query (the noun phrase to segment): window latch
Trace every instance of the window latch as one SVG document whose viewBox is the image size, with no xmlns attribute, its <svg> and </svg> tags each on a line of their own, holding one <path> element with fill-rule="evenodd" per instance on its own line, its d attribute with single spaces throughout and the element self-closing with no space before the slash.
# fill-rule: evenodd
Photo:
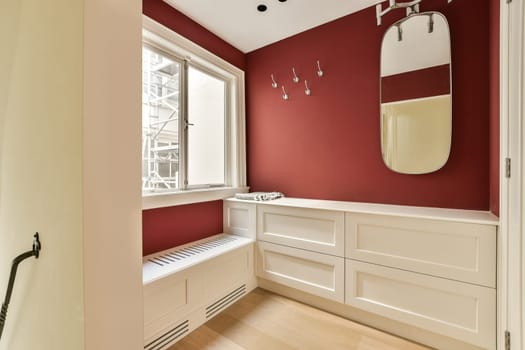
<svg viewBox="0 0 525 350">
<path fill-rule="evenodd" d="M 186 119 L 185 121 L 185 129 L 187 130 L 189 126 L 194 126 L 194 123 L 189 123 Z"/>
</svg>

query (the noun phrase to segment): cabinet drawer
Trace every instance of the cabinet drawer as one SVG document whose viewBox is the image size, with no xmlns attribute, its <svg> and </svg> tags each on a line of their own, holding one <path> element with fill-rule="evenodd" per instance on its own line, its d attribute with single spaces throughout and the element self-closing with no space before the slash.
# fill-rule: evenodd
<svg viewBox="0 0 525 350">
<path fill-rule="evenodd" d="M 269 280 L 316 295 L 343 303 L 344 301 L 344 258 L 337 257 L 273 244 L 264 242 L 258 242 L 257 267 L 257 276 Z"/>
<path fill-rule="evenodd" d="M 374 263 L 456 280 L 473 283 L 495 288 L 496 278 L 496 226 L 399 217 L 368 214 L 356 214 L 346 213 L 346 257 L 362 261 Z"/>
<path fill-rule="evenodd" d="M 415 273 L 346 259 L 346 303 L 355 307 L 443 335 L 457 339 L 488 349 L 495 349 L 496 343 L 496 293 L 495 289 Z"/>
<path fill-rule="evenodd" d="M 257 205 L 257 238 L 263 241 L 286 245 L 303 249 L 344 257 L 344 213 L 326 210 L 320 210 L 299 208 Z"/>
</svg>

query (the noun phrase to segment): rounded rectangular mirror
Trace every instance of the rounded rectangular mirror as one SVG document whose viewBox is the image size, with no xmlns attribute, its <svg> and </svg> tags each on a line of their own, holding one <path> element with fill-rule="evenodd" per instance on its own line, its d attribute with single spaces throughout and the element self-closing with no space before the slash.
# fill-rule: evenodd
<svg viewBox="0 0 525 350">
<path fill-rule="evenodd" d="M 411 15 L 391 25 L 384 34 L 381 50 L 380 98 L 381 122 L 381 143 L 383 160 L 387 167 L 396 172 L 407 174 L 421 174 L 433 172 L 444 166 L 448 159 L 451 145 L 452 125 L 451 64 L 450 34 L 448 23 L 445 17 L 437 12 L 426 12 Z"/>
</svg>

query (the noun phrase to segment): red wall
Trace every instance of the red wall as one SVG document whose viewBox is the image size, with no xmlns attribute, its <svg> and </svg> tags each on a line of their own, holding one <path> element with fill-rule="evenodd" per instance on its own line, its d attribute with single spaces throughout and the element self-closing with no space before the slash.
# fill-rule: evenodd
<svg viewBox="0 0 525 350">
<path fill-rule="evenodd" d="M 211 202 L 157 209 L 143 210 L 143 254 L 146 255 L 210 236 L 222 232 L 222 201 Z M 143 13 L 153 19 L 194 42 L 234 65 L 244 70 L 246 62 L 244 53 L 243 53 L 165 3 L 161 0 L 143 0 Z"/>
<path fill-rule="evenodd" d="M 370 8 L 250 53 L 246 55 L 160 0 L 143 0 L 143 13 L 209 50 L 247 72 L 247 127 L 249 184 L 252 190 L 279 190 L 290 196 L 342 200 L 489 210 L 499 213 L 499 0 L 463 0 L 447 5 L 444 0 L 425 0 L 421 9 L 442 11 L 449 20 L 452 34 L 453 108 L 453 136 L 451 157 L 444 168 L 432 174 L 413 176 L 393 173 L 384 166 L 381 157 L 379 134 L 379 51 L 384 30 L 402 15 L 400 11 L 388 14 L 380 27 L 376 26 L 375 9 Z M 222 232 L 222 201 L 143 211 L 143 235 L 145 255 Z M 302 85 L 294 85 L 291 81 L 293 65 L 303 80 L 307 78 L 313 95 L 306 97 Z M 285 84 L 290 96 L 290 101 L 282 101 L 280 90 L 271 89 L 270 76 L 273 72 L 280 84 Z M 315 75 L 317 58 L 326 74 L 321 79 Z M 476 16 L 464 15 L 476 7 Z"/>
<path fill-rule="evenodd" d="M 490 34 L 489 38 L 490 62 L 489 78 L 490 82 L 490 98 L 489 102 L 490 108 L 489 116 L 490 120 L 490 210 L 495 214 L 499 216 L 499 175 L 500 157 L 499 152 L 500 130 L 499 117 L 500 119 L 499 107 L 500 103 L 499 98 L 500 89 L 499 88 L 499 67 L 500 63 L 499 56 L 499 48 L 500 0 L 490 0 L 489 19 L 489 28 Z"/>
<path fill-rule="evenodd" d="M 380 146 L 379 103 L 379 55 L 382 36 L 388 25 L 403 16 L 403 11 L 399 10 L 387 15 L 380 27 L 376 25 L 375 8 L 369 8 L 250 53 L 247 57 L 247 102 L 248 178 L 252 191 L 276 190 L 284 192 L 286 196 L 438 207 L 488 210 L 489 205 L 489 81 L 488 0 L 461 0 L 448 4 L 443 0 L 428 0 L 422 3 L 422 10 L 437 10 L 444 13 L 450 23 L 452 38 L 453 110 L 453 134 L 451 155 L 445 167 L 434 173 L 414 176 L 394 173 L 383 164 Z M 312 96 L 305 96 L 303 84 L 296 85 L 291 81 L 293 66 L 301 78 L 309 80 Z M 278 82 L 285 85 L 291 98 L 287 101 L 282 100 L 280 89 L 272 89 L 270 76 L 273 72 Z M 319 58 L 325 74 L 321 79 L 316 76 L 316 62 Z M 467 15 L 476 7 L 476 15 Z"/>
<path fill-rule="evenodd" d="M 201 203 L 156 209 L 144 210 L 142 219 L 143 231 L 143 255 L 146 255 L 207 237 L 222 232 L 222 201 L 217 201 Z"/>
</svg>

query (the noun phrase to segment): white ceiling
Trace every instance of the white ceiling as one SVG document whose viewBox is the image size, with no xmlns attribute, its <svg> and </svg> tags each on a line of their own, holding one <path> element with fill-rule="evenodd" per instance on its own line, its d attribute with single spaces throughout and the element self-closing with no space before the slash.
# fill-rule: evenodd
<svg viewBox="0 0 525 350">
<path fill-rule="evenodd" d="M 386 0 L 289 0 L 282 2 L 274 0 L 164 0 L 178 10 L 237 48 L 246 53 L 291 36 L 301 32 L 355 12 Z M 267 6 L 267 11 L 262 13 L 256 10 L 259 3 Z"/>
</svg>

